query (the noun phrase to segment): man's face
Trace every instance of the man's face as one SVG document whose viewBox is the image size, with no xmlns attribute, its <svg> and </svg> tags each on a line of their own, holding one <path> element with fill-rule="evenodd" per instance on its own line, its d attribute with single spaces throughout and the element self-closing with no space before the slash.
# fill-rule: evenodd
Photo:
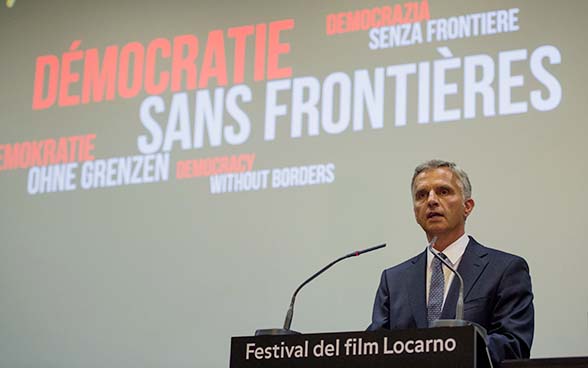
<svg viewBox="0 0 588 368">
<path fill-rule="evenodd" d="M 463 234 L 465 230 L 465 220 L 474 207 L 474 202 L 471 198 L 465 201 L 460 183 L 456 175 L 448 168 L 445 167 L 426 170 L 417 175 L 414 182 L 413 191 L 413 203 L 416 220 L 426 233 L 430 240 L 433 236 L 444 237 L 453 241 Z"/>
</svg>

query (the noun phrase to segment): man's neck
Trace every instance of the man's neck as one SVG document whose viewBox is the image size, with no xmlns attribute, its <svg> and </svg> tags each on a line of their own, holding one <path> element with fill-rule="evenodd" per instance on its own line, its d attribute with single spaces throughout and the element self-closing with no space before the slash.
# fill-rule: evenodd
<svg viewBox="0 0 588 368">
<path fill-rule="evenodd" d="M 435 249 L 440 252 L 444 251 L 448 246 L 452 244 L 462 236 L 466 233 L 463 229 L 460 231 L 455 233 L 449 234 L 433 235 L 435 234 L 427 234 L 428 241 L 432 240 L 434 236 L 438 236 L 434 246 Z"/>
</svg>

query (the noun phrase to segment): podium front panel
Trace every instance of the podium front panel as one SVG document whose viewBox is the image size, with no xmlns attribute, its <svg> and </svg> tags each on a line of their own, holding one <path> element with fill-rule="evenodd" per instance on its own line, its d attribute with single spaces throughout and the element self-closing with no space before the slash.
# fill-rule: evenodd
<svg viewBox="0 0 588 368">
<path fill-rule="evenodd" d="M 362 332 L 309 334 L 278 336 L 232 337 L 230 368 L 318 368 L 335 367 L 339 368 L 364 367 L 378 368 L 403 367 L 413 368 L 426 367 L 472 368 L 476 366 L 476 351 L 478 342 L 475 329 L 471 327 L 461 327 L 457 328 L 441 328 Z"/>
</svg>

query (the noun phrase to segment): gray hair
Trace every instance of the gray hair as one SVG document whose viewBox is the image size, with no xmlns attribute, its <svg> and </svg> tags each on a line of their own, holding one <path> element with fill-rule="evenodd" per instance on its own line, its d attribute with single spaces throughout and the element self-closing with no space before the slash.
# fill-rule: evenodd
<svg viewBox="0 0 588 368">
<path fill-rule="evenodd" d="M 472 189 L 470 181 L 466 172 L 462 169 L 452 162 L 434 159 L 435 160 L 430 160 L 421 164 L 416 167 L 412 178 L 411 185 L 411 191 L 415 190 L 414 189 L 414 185 L 415 179 L 419 174 L 423 172 L 431 169 L 442 168 L 447 168 L 453 172 L 457 177 L 461 187 L 465 201 L 466 200 L 471 198 Z"/>
</svg>

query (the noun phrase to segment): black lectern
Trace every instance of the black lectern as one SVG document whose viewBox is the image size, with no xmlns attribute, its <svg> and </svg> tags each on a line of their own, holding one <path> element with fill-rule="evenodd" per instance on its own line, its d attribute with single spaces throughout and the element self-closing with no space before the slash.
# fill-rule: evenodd
<svg viewBox="0 0 588 368">
<path fill-rule="evenodd" d="M 373 332 L 357 332 L 241 337 L 233 337 L 231 345 L 230 368 L 354 368 L 359 367 L 382 368 L 400 367 L 417 368 L 483 368 L 492 367 L 484 339 L 475 326 L 461 327 L 397 330 L 385 330 Z"/>
</svg>

